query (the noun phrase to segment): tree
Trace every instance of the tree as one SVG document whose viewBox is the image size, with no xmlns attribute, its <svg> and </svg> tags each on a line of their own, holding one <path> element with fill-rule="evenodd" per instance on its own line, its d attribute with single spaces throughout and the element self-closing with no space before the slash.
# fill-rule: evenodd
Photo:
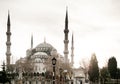
<svg viewBox="0 0 120 84">
<path fill-rule="evenodd" d="M 115 79 L 116 78 L 117 68 L 117 62 L 115 57 L 111 57 L 108 62 L 108 70 L 110 74 L 111 78 Z"/>
<path fill-rule="evenodd" d="M 84 69 L 85 79 L 89 78 L 88 77 L 88 73 L 89 65 L 89 60 L 87 59 L 82 59 L 81 63 L 82 61 L 82 65 Z"/>
<path fill-rule="evenodd" d="M 20 68 L 21 68 L 22 72 L 25 72 L 32 73 L 34 68 L 32 67 L 34 67 L 30 59 L 26 58 L 22 58 L 16 62 L 16 69 L 18 73 Z"/>
<path fill-rule="evenodd" d="M 89 76 L 89 80 L 92 82 L 94 82 L 98 81 L 99 77 L 99 71 L 98 62 L 95 54 L 92 54 L 91 58 L 88 72 Z"/>
<path fill-rule="evenodd" d="M 118 68 L 117 71 L 117 78 L 120 79 L 120 68 Z"/>
<path fill-rule="evenodd" d="M 103 84 L 106 82 L 104 81 L 107 81 L 110 76 L 108 70 L 108 68 L 107 67 L 103 67 L 100 71 L 101 75 L 101 79 Z"/>
<path fill-rule="evenodd" d="M 64 70 L 67 69 L 67 71 L 71 72 L 72 70 L 71 66 L 69 65 L 71 64 L 67 64 L 67 67 L 66 64 L 62 61 L 64 60 L 61 60 L 58 54 L 54 56 L 49 56 L 46 62 L 45 61 L 45 65 L 46 71 L 53 72 L 52 58 L 55 57 L 57 61 L 56 62 L 55 68 L 56 74 L 57 75 L 61 74 L 60 73 L 60 69 L 59 71 L 60 68 Z"/>
</svg>

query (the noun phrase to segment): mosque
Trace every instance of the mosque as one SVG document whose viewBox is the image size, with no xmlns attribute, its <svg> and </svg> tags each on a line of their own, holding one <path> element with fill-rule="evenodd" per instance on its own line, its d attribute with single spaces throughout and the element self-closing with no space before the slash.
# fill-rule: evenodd
<svg viewBox="0 0 120 84">
<path fill-rule="evenodd" d="M 28 49 L 26 53 L 27 57 L 30 58 L 32 63 L 34 63 L 34 72 L 38 72 L 41 73 L 46 71 L 44 63 L 45 63 L 50 56 L 52 56 L 52 52 L 54 51 L 57 52 L 57 50 L 50 44 L 45 41 L 44 42 L 39 44 L 34 48 L 31 47 L 31 49 Z"/>
<path fill-rule="evenodd" d="M 64 37 L 64 56 L 63 56 L 59 54 L 58 53 L 56 48 L 55 48 L 50 44 L 45 41 L 47 40 L 44 40 L 44 42 L 39 44 L 35 47 L 33 49 L 33 34 L 31 37 L 31 48 L 26 50 L 26 56 L 23 58 L 19 58 L 21 59 L 17 60 L 15 64 L 11 64 L 11 58 L 10 60 L 11 52 L 11 41 L 10 36 L 11 38 L 10 18 L 10 14 L 8 13 L 7 29 L 6 36 L 7 34 L 6 50 L 7 48 L 6 55 L 6 65 L 7 65 L 6 67 L 8 71 L 12 69 L 10 68 L 14 68 L 14 71 L 18 72 L 22 72 L 21 73 L 25 71 L 25 69 L 21 68 L 25 66 L 29 67 L 28 70 L 33 72 L 36 73 L 45 73 L 47 70 L 48 66 L 46 66 L 46 61 L 49 65 L 50 64 L 49 59 L 55 57 L 53 56 L 57 56 L 57 60 L 59 59 L 61 63 L 67 64 L 71 65 L 70 66 L 77 75 L 82 74 L 81 76 L 85 77 L 84 73 L 84 69 L 83 68 L 77 69 L 75 69 L 73 65 L 74 65 L 74 37 L 72 33 L 71 49 L 71 62 L 68 58 L 69 54 L 68 46 L 69 40 L 68 38 L 69 34 L 68 36 L 69 31 L 68 26 L 68 11 L 66 10 L 65 22 Z M 20 65 L 21 62 L 24 65 Z"/>
<path fill-rule="evenodd" d="M 16 61 L 16 64 L 20 63 L 24 63 L 27 60 L 31 60 L 31 62 L 33 65 L 34 66 L 33 69 L 34 72 L 38 72 L 41 73 L 46 71 L 45 65 L 44 65 L 48 58 L 53 56 L 53 54 L 59 55 L 61 59 L 64 63 L 69 64 L 73 67 L 74 61 L 73 62 L 74 58 L 74 41 L 73 41 L 74 39 L 72 34 L 72 39 L 71 43 L 72 41 L 71 54 L 71 62 L 69 61 L 68 56 L 69 52 L 68 49 L 68 45 L 69 41 L 68 36 L 69 31 L 68 26 L 68 13 L 66 9 L 65 25 L 64 34 L 64 56 L 62 56 L 57 53 L 57 49 L 56 49 L 50 44 L 46 42 L 46 40 L 43 41 L 45 42 L 38 44 L 34 49 L 33 46 L 33 34 L 31 37 L 31 47 L 32 48 L 28 49 L 27 48 L 26 55 L 25 57 L 20 59 Z M 7 29 L 6 36 L 7 34 L 7 38 L 6 47 L 7 45 L 6 60 L 7 67 L 8 69 L 10 65 L 12 65 L 10 61 L 12 60 L 10 60 L 11 52 L 10 48 L 11 46 L 11 40 L 10 42 L 11 38 L 10 40 L 11 35 L 10 26 L 11 25 L 10 22 L 10 14 L 8 14 Z"/>
</svg>

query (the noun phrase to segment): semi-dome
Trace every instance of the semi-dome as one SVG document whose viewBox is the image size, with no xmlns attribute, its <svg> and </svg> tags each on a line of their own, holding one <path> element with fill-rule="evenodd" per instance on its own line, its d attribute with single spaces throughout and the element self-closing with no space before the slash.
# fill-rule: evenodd
<svg viewBox="0 0 120 84">
<path fill-rule="evenodd" d="M 47 56 L 47 54 L 43 52 L 38 52 L 33 55 L 40 55 Z"/>
<path fill-rule="evenodd" d="M 51 55 L 51 51 L 54 49 L 55 49 L 51 44 L 44 42 L 42 43 L 41 43 L 38 45 L 37 45 L 35 49 L 36 49 L 36 52 L 44 52 L 48 54 L 49 55 Z"/>
</svg>

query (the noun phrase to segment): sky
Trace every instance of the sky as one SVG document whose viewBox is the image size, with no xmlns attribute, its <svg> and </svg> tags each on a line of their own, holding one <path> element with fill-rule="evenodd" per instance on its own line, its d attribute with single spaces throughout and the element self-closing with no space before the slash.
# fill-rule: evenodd
<svg viewBox="0 0 120 84">
<path fill-rule="evenodd" d="M 39 44 L 43 42 L 44 42 L 44 38 L 46 38 L 46 42 L 50 44 L 56 48 L 58 53 L 62 55 L 65 55 L 63 54 L 64 48 L 64 42 L 63 44 L 64 36 L 64 32 L 65 19 L 66 7 L 68 7 L 69 30 L 69 59 L 71 55 L 71 45 L 72 31 L 74 34 L 74 59 L 75 63 L 74 65 L 75 67 L 79 67 L 83 60 L 87 61 L 90 60 L 92 54 L 94 53 L 96 54 L 99 66 L 102 67 L 106 65 L 109 58 L 113 56 L 117 59 L 118 67 L 120 67 L 120 18 L 120 1 L 118 0 L 0 0 L 0 64 L 1 66 L 2 62 L 6 60 L 6 54 L 5 56 L 6 50 L 6 39 L 7 23 L 8 9 L 10 13 L 11 25 L 11 44 L 12 42 L 11 49 L 12 56 L 11 57 L 12 63 L 13 63 L 18 59 L 26 56 L 26 50 L 30 48 L 31 46 L 31 36 L 33 33 L 33 47 L 35 47 Z"/>
</svg>

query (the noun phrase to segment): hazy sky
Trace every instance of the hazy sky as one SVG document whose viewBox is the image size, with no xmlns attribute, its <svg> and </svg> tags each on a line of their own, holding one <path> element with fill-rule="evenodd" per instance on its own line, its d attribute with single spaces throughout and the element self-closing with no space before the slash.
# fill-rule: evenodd
<svg viewBox="0 0 120 84">
<path fill-rule="evenodd" d="M 31 36 L 31 34 L 33 34 L 34 40 L 34 47 L 37 47 L 36 46 L 44 41 L 44 37 L 46 37 L 46 42 L 49 43 L 55 47 L 59 53 L 63 55 L 64 47 L 64 42 L 63 44 L 64 36 L 64 31 L 63 33 L 64 27 L 66 6 L 68 6 L 69 26 L 69 57 L 71 54 L 70 50 L 71 48 L 71 42 L 72 32 L 74 32 L 74 43 L 75 51 L 74 49 L 75 59 L 75 66 L 78 66 L 82 59 L 84 59 L 89 60 L 91 56 L 92 53 L 96 53 L 96 54 L 98 61 L 100 67 L 105 65 L 107 61 L 111 56 L 115 56 L 117 60 L 119 68 L 120 66 L 120 14 L 120 0 L 0 0 L 0 57 L 0 64 L 2 64 L 2 62 L 6 57 L 5 52 L 6 54 L 6 38 L 7 22 L 8 10 L 10 11 L 11 25 L 11 33 L 12 31 L 11 40 L 12 43 L 11 48 L 12 56 L 15 60 L 13 62 L 21 57 L 25 57 L 26 55 L 26 50 L 30 48 Z"/>
</svg>

